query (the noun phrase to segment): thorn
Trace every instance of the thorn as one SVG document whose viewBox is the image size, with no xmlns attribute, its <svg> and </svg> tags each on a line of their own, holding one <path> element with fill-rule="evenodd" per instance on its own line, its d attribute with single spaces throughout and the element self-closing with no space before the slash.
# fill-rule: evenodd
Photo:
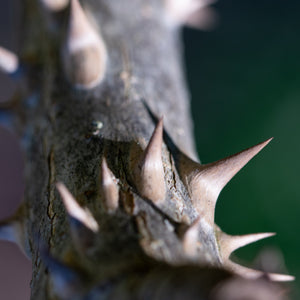
<svg viewBox="0 0 300 300">
<path fill-rule="evenodd" d="M 41 0 L 42 3 L 45 7 L 51 11 L 56 12 L 60 11 L 66 8 L 69 2 L 69 0 Z"/>
<path fill-rule="evenodd" d="M 275 233 L 262 233 L 250 234 L 246 235 L 234 236 L 228 235 L 221 231 L 220 230 L 217 234 L 220 251 L 223 259 L 227 260 L 231 254 L 233 252 L 238 249 L 247 245 L 255 242 L 275 235 Z"/>
<path fill-rule="evenodd" d="M 291 281 L 295 280 L 295 277 L 290 275 L 281 274 L 273 273 L 268 273 L 248 268 L 240 265 L 228 260 L 225 264 L 226 267 L 235 273 L 247 279 L 257 279 L 261 277 L 266 277 L 270 279 L 268 280 L 282 282 Z"/>
<path fill-rule="evenodd" d="M 140 162 L 135 169 L 137 184 L 137 188 L 140 194 L 144 197 L 152 201 L 157 204 L 165 200 L 165 187 L 164 172 L 162 158 L 163 131 L 163 118 L 161 118 L 158 123 L 145 150 L 143 157 Z"/>
<path fill-rule="evenodd" d="M 271 272 L 280 273 L 285 272 L 286 268 L 284 258 L 282 253 L 278 248 L 270 247 L 264 247 L 259 253 L 257 257 L 255 259 L 254 266 L 263 271 L 267 272 Z"/>
<path fill-rule="evenodd" d="M 59 192 L 65 207 L 69 215 L 70 216 L 78 221 L 84 225 L 89 229 L 94 232 L 97 232 L 99 228 L 98 224 L 88 209 L 85 209 L 79 206 L 79 205 L 72 195 L 65 186 L 65 185 L 61 183 L 57 183 L 56 186 Z"/>
<path fill-rule="evenodd" d="M 186 231 L 183 236 L 182 242 L 183 246 L 185 252 L 191 256 L 196 256 L 197 252 L 197 246 L 199 242 L 198 240 L 199 238 L 199 228 L 201 221 L 201 217 L 198 217 Z"/>
<path fill-rule="evenodd" d="M 69 22 L 67 35 L 63 50 L 63 63 L 65 72 L 68 80 L 78 88 L 83 89 L 90 89 L 98 85 L 103 80 L 105 73 L 107 57 L 107 54 L 105 46 L 100 34 L 92 26 L 78 0 L 71 0 Z"/>
<path fill-rule="evenodd" d="M 19 69 L 19 60 L 16 54 L 2 47 L 0 47 L 0 69 L 1 71 L 10 75 L 12 75 L 16 74 Z"/>
<path fill-rule="evenodd" d="M 118 186 L 115 181 L 115 179 L 112 173 L 109 168 L 108 169 L 107 163 L 105 158 L 103 158 L 102 163 L 102 169 L 101 167 L 102 173 L 102 182 L 103 194 L 105 201 L 105 205 L 108 212 L 113 212 L 118 208 L 119 202 L 119 191 Z"/>
<path fill-rule="evenodd" d="M 205 31 L 209 31 L 215 29 L 218 24 L 219 18 L 217 13 L 214 8 L 208 7 L 202 7 L 190 15 L 188 17 L 185 22 L 185 26 Z"/>
<path fill-rule="evenodd" d="M 186 25 L 194 27 L 201 29 L 209 29 L 214 26 L 216 18 L 215 14 L 211 8 L 207 7 L 217 1 L 213 0 L 165 0 L 166 4 L 167 20 L 171 26 L 178 26 L 186 24 Z"/>
<path fill-rule="evenodd" d="M 272 138 L 264 142 L 231 156 L 213 163 L 202 165 L 192 161 L 186 157 L 182 160 L 180 173 L 188 187 L 191 198 L 194 205 L 199 213 L 199 214 L 203 215 L 207 222 L 213 227 L 214 221 L 214 213 L 217 200 L 220 193 L 225 186 L 240 169 L 272 140 Z"/>
<path fill-rule="evenodd" d="M 224 280 L 213 289 L 212 296 L 210 299 L 219 300 L 244 300 L 248 299 L 257 300 L 287 300 L 288 290 L 282 286 L 269 281 L 264 278 L 253 280 L 246 279 L 239 276 L 234 276 L 234 277 Z"/>
<path fill-rule="evenodd" d="M 59 192 L 65 207 L 69 216 L 70 225 L 72 238 L 79 252 L 85 252 L 93 248 L 95 237 L 95 233 L 97 233 L 99 229 L 98 224 L 88 209 L 80 207 L 79 205 L 72 195 L 65 186 L 61 183 L 57 183 L 56 186 Z"/>
</svg>

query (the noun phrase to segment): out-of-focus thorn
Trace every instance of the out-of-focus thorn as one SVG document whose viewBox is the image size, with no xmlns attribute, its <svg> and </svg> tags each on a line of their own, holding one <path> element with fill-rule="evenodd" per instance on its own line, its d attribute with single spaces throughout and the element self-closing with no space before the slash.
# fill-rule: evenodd
<svg viewBox="0 0 300 300">
<path fill-rule="evenodd" d="M 104 159 L 103 157 L 101 169 L 102 171 L 102 190 L 106 208 L 109 213 L 113 212 L 118 208 L 119 202 L 119 189 L 115 179 L 112 173 L 108 167 L 107 164 L 105 157 Z"/>
<path fill-rule="evenodd" d="M 191 160 L 185 156 L 182 157 L 180 163 L 180 174 L 188 188 L 192 201 L 199 214 L 205 218 L 207 223 L 213 227 L 216 202 L 220 193 L 225 186 L 239 170 L 271 141 L 269 138 L 268 140 L 234 155 L 210 164 L 201 165 Z"/>
<path fill-rule="evenodd" d="M 288 300 L 281 286 L 279 285 L 264 279 L 253 280 L 249 280 L 242 278 L 238 277 L 234 277 L 227 280 L 220 282 L 214 289 L 211 294 L 211 300 L 236 300 L 240 299 L 263 300 Z"/>
<path fill-rule="evenodd" d="M 258 279 L 262 277 L 266 277 L 270 280 L 273 281 L 284 282 L 296 280 L 294 276 L 282 274 L 270 273 L 260 271 L 248 268 L 235 263 L 229 260 L 228 259 L 225 263 L 225 267 L 244 278 L 251 279 Z"/>
<path fill-rule="evenodd" d="M 275 233 L 260 233 L 244 235 L 236 236 L 228 235 L 221 231 L 217 235 L 218 242 L 220 251 L 223 259 L 225 260 L 228 259 L 232 252 L 233 252 L 238 249 L 247 245 L 255 242 L 275 235 Z"/>
<path fill-rule="evenodd" d="M 205 31 L 209 31 L 215 29 L 218 24 L 218 15 L 214 9 L 210 7 L 205 7 L 191 14 L 187 20 L 186 19 L 185 24 L 187 27 L 191 27 L 196 29 L 200 29 Z"/>
<path fill-rule="evenodd" d="M 68 80 L 76 87 L 82 89 L 90 89 L 98 85 L 103 79 L 106 71 L 107 55 L 107 51 L 101 36 L 92 26 L 78 0 L 71 0 L 68 30 L 65 43 L 64 42 L 62 55 L 64 70 Z"/>
<path fill-rule="evenodd" d="M 162 159 L 163 130 L 163 118 L 161 118 L 158 123 L 156 127 L 146 148 L 142 158 L 135 169 L 135 177 L 137 188 L 140 194 L 144 197 L 152 201 L 157 204 L 163 202 L 165 198 L 165 188 L 164 171 Z"/>
<path fill-rule="evenodd" d="M 2 47 L 0 47 L 0 69 L 1 71 L 10 75 L 12 75 L 16 74 L 19 69 L 19 60 L 16 54 Z"/>
<path fill-rule="evenodd" d="M 166 5 L 167 21 L 172 26 L 185 25 L 193 27 L 200 29 L 208 30 L 213 28 L 216 24 L 217 19 L 217 15 L 214 10 L 208 6 L 214 3 L 216 0 L 165 0 Z"/>
<path fill-rule="evenodd" d="M 284 272 L 285 274 L 287 269 L 286 267 L 283 254 L 282 253 L 279 249 L 272 247 L 268 247 L 261 250 L 255 259 L 254 266 L 261 270 L 265 271 L 266 272 L 274 272 L 278 273 Z"/>
<path fill-rule="evenodd" d="M 79 205 L 72 195 L 65 186 L 61 183 L 57 183 L 56 186 L 59 192 L 65 207 L 70 217 L 74 218 L 75 219 L 81 223 L 86 227 L 92 231 L 97 232 L 99 228 L 98 224 L 88 209 L 85 209 L 79 206 Z"/>
<path fill-rule="evenodd" d="M 70 0 L 40 0 L 45 7 L 51 11 L 56 12 L 60 11 L 66 8 L 69 3 Z"/>
</svg>

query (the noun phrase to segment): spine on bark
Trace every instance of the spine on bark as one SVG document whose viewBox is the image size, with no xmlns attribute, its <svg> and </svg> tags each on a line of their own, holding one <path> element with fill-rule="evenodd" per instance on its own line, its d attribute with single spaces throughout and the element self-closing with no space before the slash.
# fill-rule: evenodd
<svg viewBox="0 0 300 300">
<path fill-rule="evenodd" d="M 78 0 L 71 0 L 70 5 L 70 11 L 68 29 L 65 44 L 64 42 L 62 53 L 64 70 L 67 78 L 76 87 L 84 89 L 92 88 L 99 84 L 103 79 L 105 72 L 107 59 L 106 48 L 100 34 L 95 30 L 85 14 Z"/>
<path fill-rule="evenodd" d="M 243 166 L 268 144 L 269 140 L 227 158 L 205 165 L 200 164 L 188 156 L 195 156 L 190 123 L 189 108 L 178 55 L 178 28 L 190 15 L 205 6 L 186 0 L 184 11 L 177 10 L 181 2 L 176 0 L 86 1 L 86 9 L 93 15 L 101 34 L 91 22 L 78 0 L 70 0 L 67 34 L 62 43 L 57 34 L 50 39 L 47 47 L 35 46 L 37 61 L 30 66 L 27 59 L 30 55 L 24 49 L 23 58 L 29 69 L 28 78 L 42 66 L 51 73 L 29 86 L 41 96 L 35 107 L 26 107 L 22 115 L 16 115 L 21 126 L 20 133 L 28 139 L 26 154 L 31 163 L 26 169 L 26 182 L 25 201 L 15 217 L 1 223 L 0 238 L 17 242 L 33 259 L 32 299 L 220 299 L 215 289 L 218 284 L 231 280 L 237 280 L 246 286 L 251 280 L 251 286 L 260 286 L 262 277 L 267 279 L 262 288 L 269 295 L 278 297 L 278 289 L 268 281 L 293 281 L 293 276 L 267 273 L 247 268 L 232 262 L 229 258 L 233 251 L 248 244 L 273 235 L 271 232 L 234 237 L 224 233 L 214 222 L 214 214 L 217 198 L 222 189 Z M 18 59 L 13 54 L 0 49 L 0 68 L 11 75 L 19 68 Z M 66 7 L 65 1 L 48 1 L 39 3 L 52 14 Z M 53 58 L 51 48 L 59 57 L 59 42 L 62 46 L 62 61 Z M 33 13 L 39 21 L 40 7 L 34 6 L 35 1 L 28 0 L 35 8 Z M 38 34 L 51 34 L 45 25 Z M 90 124 L 101 124 L 91 133 Z M 27 37 L 33 25 L 27 21 Z M 53 21 L 59 25 L 62 19 L 53 17 Z M 156 117 L 163 115 L 164 120 Z M 60 72 L 61 65 L 65 73 Z M 34 155 L 39 158 L 32 161 Z"/>
</svg>

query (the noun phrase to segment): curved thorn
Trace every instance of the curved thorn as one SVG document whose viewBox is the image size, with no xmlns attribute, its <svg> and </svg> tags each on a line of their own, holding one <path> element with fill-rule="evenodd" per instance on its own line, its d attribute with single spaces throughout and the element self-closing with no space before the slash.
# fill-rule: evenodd
<svg viewBox="0 0 300 300">
<path fill-rule="evenodd" d="M 101 169 L 102 173 L 102 184 L 103 194 L 105 201 L 105 205 L 108 212 L 113 212 L 118 208 L 119 202 L 119 191 L 118 186 L 115 181 L 114 177 L 111 172 L 107 165 L 106 159 L 104 158 L 103 157 Z"/>
<path fill-rule="evenodd" d="M 291 281 L 295 280 L 295 277 L 290 275 L 281 274 L 273 273 L 269 273 L 256 270 L 245 267 L 228 260 L 225 265 L 226 267 L 235 273 L 245 278 L 250 279 L 257 279 L 261 277 L 265 276 L 271 280 L 271 281 L 275 281 L 282 282 Z"/>
<path fill-rule="evenodd" d="M 142 158 L 135 171 L 136 175 L 137 185 L 138 190 L 142 196 L 154 202 L 155 203 L 159 203 L 163 201 L 165 197 L 165 189 L 164 172 L 162 158 L 163 131 L 163 118 L 161 118 L 158 123 L 153 133 L 146 149 Z"/>
<path fill-rule="evenodd" d="M 0 47 L 0 69 L 1 71 L 11 75 L 16 73 L 18 71 L 19 67 L 19 60 L 16 54 L 2 47 Z"/>
<path fill-rule="evenodd" d="M 203 215 L 207 222 L 213 226 L 214 222 L 214 215 L 217 199 L 220 193 L 225 186 L 240 169 L 272 140 L 272 138 L 264 142 L 231 156 L 213 163 L 202 165 L 192 161 L 188 158 L 184 156 L 181 163 L 181 168 L 180 172 L 183 179 L 188 187 L 189 192 L 194 205 L 199 213 L 199 214 Z"/>
<path fill-rule="evenodd" d="M 78 0 L 71 0 L 68 32 L 67 35 L 63 50 L 63 66 L 68 80 L 78 88 L 85 89 L 89 89 L 95 87 L 103 80 L 105 73 L 107 57 L 106 49 L 103 41 L 100 35 L 92 26 L 84 12 Z"/>
<path fill-rule="evenodd" d="M 65 207 L 69 215 L 70 216 L 78 221 L 93 232 L 97 232 L 99 228 L 98 224 L 94 218 L 91 214 L 90 211 L 79 206 L 79 205 L 72 195 L 65 186 L 61 183 L 57 183 L 56 186 L 59 192 Z"/>
<path fill-rule="evenodd" d="M 218 235 L 218 241 L 220 249 L 221 254 L 223 258 L 224 259 L 228 259 L 232 252 L 233 252 L 238 249 L 247 245 L 255 242 L 275 235 L 277 233 L 260 233 L 243 235 L 235 236 L 228 235 L 221 231 Z"/>
</svg>

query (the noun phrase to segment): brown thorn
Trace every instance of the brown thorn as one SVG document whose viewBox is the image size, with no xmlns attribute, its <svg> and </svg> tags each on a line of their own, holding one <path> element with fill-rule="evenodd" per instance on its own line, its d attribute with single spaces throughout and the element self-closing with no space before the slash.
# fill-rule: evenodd
<svg viewBox="0 0 300 300">
<path fill-rule="evenodd" d="M 190 195 L 194 205 L 199 213 L 199 214 L 203 215 L 207 222 L 213 227 L 214 221 L 214 217 L 215 207 L 219 194 L 225 186 L 240 169 L 272 140 L 272 138 L 264 142 L 231 156 L 213 163 L 202 165 L 192 161 L 188 158 L 184 156 L 181 166 L 180 174 L 188 187 Z"/>
<path fill-rule="evenodd" d="M 102 184 L 103 194 L 105 202 L 105 206 L 108 211 L 109 212 L 113 212 L 118 208 L 119 204 L 119 190 L 118 186 L 115 181 L 115 179 L 112 173 L 108 167 L 107 164 L 105 157 L 104 159 L 103 157 L 101 169 L 102 173 Z"/>
<path fill-rule="evenodd" d="M 79 206 L 79 205 L 72 195 L 65 186 L 65 185 L 61 183 L 57 183 L 56 186 L 59 192 L 62 199 L 64 205 L 69 215 L 70 216 L 78 221 L 93 232 L 98 232 L 99 228 L 98 224 L 88 209 L 85 209 Z"/>
<path fill-rule="evenodd" d="M 63 48 L 63 65 L 68 80 L 76 87 L 82 89 L 90 89 L 98 85 L 103 79 L 105 74 L 107 58 L 107 52 L 101 36 L 92 26 L 78 0 L 71 0 L 68 32 L 67 34 L 66 41 Z"/>
<path fill-rule="evenodd" d="M 209 18 L 212 14 L 206 16 L 204 12 L 208 8 L 210 4 L 214 4 L 215 0 L 165 0 L 167 21 L 171 26 L 190 25 L 197 28 L 204 29 L 208 27 L 215 19 L 210 20 Z"/>
<path fill-rule="evenodd" d="M 275 235 L 275 233 L 260 233 L 244 235 L 234 236 L 228 235 L 223 232 L 220 232 L 218 237 L 218 241 L 220 249 L 221 254 L 224 260 L 228 259 L 232 252 L 233 252 L 238 249 L 247 245 L 255 242 Z"/>
<path fill-rule="evenodd" d="M 144 154 L 140 162 L 135 169 L 138 190 L 141 195 L 157 204 L 164 201 L 165 195 L 165 188 L 164 171 L 162 159 L 163 130 L 163 118 L 161 118 L 158 123 L 145 150 Z"/>
</svg>

